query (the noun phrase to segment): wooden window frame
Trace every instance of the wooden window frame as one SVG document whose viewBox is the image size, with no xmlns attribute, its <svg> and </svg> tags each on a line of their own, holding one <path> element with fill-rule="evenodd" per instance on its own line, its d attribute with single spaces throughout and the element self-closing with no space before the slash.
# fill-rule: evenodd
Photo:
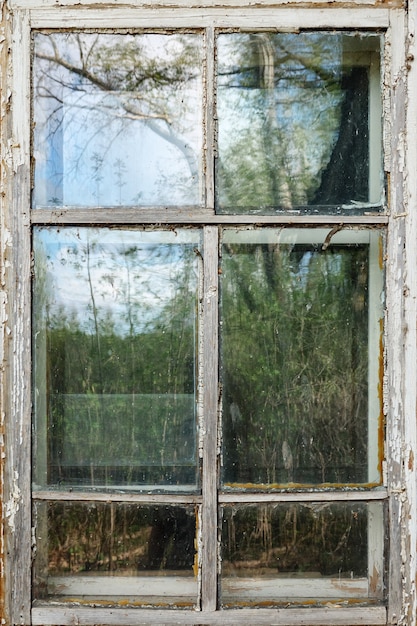
<svg viewBox="0 0 417 626">
<path fill-rule="evenodd" d="M 4 540 L 0 552 L 5 587 L 4 616 L 5 624 L 178 624 L 267 624 L 346 625 L 367 624 L 416 624 L 416 591 L 413 583 L 416 567 L 416 427 L 417 205 L 416 175 L 417 147 L 405 139 L 417 130 L 417 71 L 413 63 L 414 41 L 404 35 L 414 32 L 414 22 L 401 8 L 359 7 L 312 8 L 253 6 L 235 0 L 228 10 L 209 6 L 201 10 L 185 0 L 181 8 L 145 6 L 119 8 L 108 3 L 100 8 L 100 0 L 77 8 L 65 3 L 54 7 L 52 0 L 20 0 L 3 9 L 2 29 L 6 44 L 1 48 L 2 88 L 1 114 L 3 167 L 1 172 L 2 332 L 1 406 Z M 31 445 L 31 225 L 90 224 L 94 213 L 94 224 L 137 224 L 138 216 L 134 210 L 30 210 L 31 160 L 31 123 L 30 82 L 32 29 L 117 29 L 164 27 L 207 28 L 208 45 L 213 45 L 214 27 L 252 28 L 256 25 L 283 30 L 314 29 L 385 30 L 384 117 L 385 172 L 389 181 L 386 212 L 377 216 L 257 216 L 257 224 L 308 226 L 366 225 L 387 227 L 384 402 L 387 435 L 384 486 L 380 491 L 352 492 L 352 499 L 382 499 L 388 501 L 389 521 L 387 528 L 389 545 L 387 606 L 369 606 L 216 610 L 217 529 L 209 529 L 202 553 L 203 565 L 211 574 L 202 578 L 203 611 L 67 606 L 31 606 L 31 558 L 32 534 L 30 468 Z M 157 216 L 154 210 L 140 211 L 140 224 L 201 224 L 214 251 L 218 224 L 243 224 L 254 221 L 244 216 L 214 216 L 214 189 L 207 185 L 207 207 L 213 207 L 211 216 L 204 210 L 191 213 L 174 210 Z M 214 456 L 217 444 L 218 381 L 208 379 L 204 392 L 206 409 L 207 439 L 203 463 Z M 204 472 L 202 498 L 206 503 L 201 524 L 208 528 L 219 502 L 251 501 L 248 495 L 224 494 L 218 498 L 215 472 Z M 217 258 L 205 258 L 205 294 L 217 289 Z M 208 299 L 204 323 L 217 329 L 217 299 Z M 262 501 L 305 501 L 306 494 L 264 494 Z M 210 370 L 218 371 L 217 352 L 205 341 L 203 358 Z M 350 494 L 313 492 L 307 496 L 313 500 L 350 500 Z M 207 141 L 207 180 L 213 180 L 213 142 Z M 213 114 L 209 107 L 206 122 L 207 139 L 214 137 Z M 157 502 L 161 497 L 157 495 L 131 495 L 135 502 Z M 105 501 L 117 500 L 119 496 L 106 494 Z M 413 0 L 409 10 L 417 13 Z"/>
</svg>

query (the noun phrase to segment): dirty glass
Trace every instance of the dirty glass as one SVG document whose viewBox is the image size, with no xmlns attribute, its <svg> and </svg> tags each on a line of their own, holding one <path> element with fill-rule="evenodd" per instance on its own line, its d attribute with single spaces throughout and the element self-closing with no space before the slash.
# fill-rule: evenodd
<svg viewBox="0 0 417 626">
<path fill-rule="evenodd" d="M 164 606 L 174 605 L 180 601 L 191 606 L 197 602 L 197 560 L 194 546 L 196 531 L 196 511 L 194 507 L 178 506 L 148 506 L 120 503 L 37 503 L 34 508 L 34 515 L 37 522 L 37 551 L 34 566 L 34 597 L 62 600 L 68 598 L 93 602 L 105 598 L 109 602 L 138 605 L 152 603 Z M 45 541 L 47 531 L 49 539 Z"/>
<path fill-rule="evenodd" d="M 300 213 L 353 213 L 378 207 L 381 202 L 381 111 L 379 77 L 380 36 L 336 33 L 262 33 L 227 33 L 218 36 L 218 77 L 217 100 L 218 124 L 218 155 L 216 168 L 217 208 L 218 213 L 276 213 L 295 210 Z"/>
<path fill-rule="evenodd" d="M 368 520 L 381 518 L 382 508 L 380 503 L 370 504 L 354 502 L 326 503 L 320 502 L 292 503 L 226 506 L 222 510 L 222 547 L 221 594 L 223 606 L 246 605 L 269 602 L 280 604 L 305 599 L 345 601 L 350 598 L 372 596 L 382 585 L 382 542 L 371 537 Z M 368 589 L 368 557 L 378 573 L 374 591 Z"/>
<path fill-rule="evenodd" d="M 328 229 L 309 230 L 295 229 L 229 230 L 223 236 L 221 276 L 221 376 L 223 392 L 223 482 L 224 486 L 348 483 L 365 483 L 380 479 L 380 463 L 378 443 L 380 407 L 377 364 L 380 346 L 381 300 L 381 273 L 378 263 L 378 246 L 370 245 L 369 233 L 333 233 Z"/>
<path fill-rule="evenodd" d="M 34 207 L 73 206 L 104 206 L 201 204 L 202 90 L 202 37 L 197 34 L 124 34 L 68 33 L 35 34 L 33 76 L 34 124 Z"/>
<path fill-rule="evenodd" d="M 34 228 L 35 271 L 34 292 L 34 363 L 35 367 L 34 418 L 35 431 L 34 472 L 35 485 L 103 487 L 196 488 L 196 370 L 198 275 L 200 236 L 197 230 L 181 230 L 167 232 L 77 228 Z"/>
</svg>

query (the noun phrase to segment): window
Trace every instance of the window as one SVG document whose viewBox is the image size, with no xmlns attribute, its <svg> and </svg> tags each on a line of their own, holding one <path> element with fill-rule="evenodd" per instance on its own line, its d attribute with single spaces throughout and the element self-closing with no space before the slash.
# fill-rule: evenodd
<svg viewBox="0 0 417 626">
<path fill-rule="evenodd" d="M 30 623 L 37 624 L 98 623 L 228 623 L 385 624 L 394 564 L 387 547 L 387 519 L 393 520 L 390 474 L 383 400 L 385 292 L 385 261 L 391 245 L 383 161 L 383 84 L 391 79 L 382 59 L 390 40 L 388 13 L 383 9 L 370 18 L 327 17 L 316 26 L 308 10 L 293 16 L 274 10 L 268 29 L 257 12 L 247 9 L 235 23 L 224 13 L 175 20 L 162 10 L 113 23 L 114 16 L 82 17 L 71 11 L 67 31 L 55 22 L 54 12 L 34 12 L 25 34 L 31 37 L 31 113 L 30 152 L 32 159 L 30 204 L 27 180 L 24 185 L 31 223 L 20 223 L 32 252 L 31 305 L 32 404 L 31 413 L 31 524 L 33 540 Z M 20 524 L 19 507 L 10 521 Z"/>
<path fill-rule="evenodd" d="M 383 601 L 383 492 L 377 491 L 381 481 L 381 405 L 378 394 L 380 356 L 382 307 L 381 230 L 361 228 L 363 213 L 382 211 L 380 127 L 369 120 L 380 116 L 379 65 L 381 36 L 375 34 L 230 32 L 217 31 L 213 49 L 208 48 L 204 31 L 120 33 L 34 33 L 33 83 L 35 174 L 33 211 L 65 207 L 66 216 L 84 206 L 91 222 L 100 205 L 108 208 L 103 226 L 34 226 L 34 391 L 35 395 L 34 498 L 37 545 L 34 574 L 35 600 L 100 602 L 202 608 L 210 602 L 221 608 L 346 600 Z M 203 128 L 215 92 L 217 107 L 216 177 L 208 172 Z M 355 226 L 306 228 L 302 216 L 358 214 Z M 169 215 L 165 226 L 140 224 L 142 210 Z M 122 222 L 125 209 L 132 206 L 138 223 L 110 228 L 114 211 Z M 298 214 L 297 228 L 274 223 L 274 216 Z M 206 212 L 211 217 L 208 227 L 185 218 Z M 203 580 L 219 581 L 209 597 Z M 215 211 L 210 210 L 207 188 L 214 189 Z M 203 547 L 208 541 L 216 552 L 209 561 Z M 203 75 L 214 91 L 203 90 Z M 260 226 L 259 216 L 272 216 Z"/>
</svg>

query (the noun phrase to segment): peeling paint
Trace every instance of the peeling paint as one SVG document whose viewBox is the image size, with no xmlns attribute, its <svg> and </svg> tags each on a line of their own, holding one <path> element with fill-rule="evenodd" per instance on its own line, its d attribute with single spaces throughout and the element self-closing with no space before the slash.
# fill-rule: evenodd
<svg viewBox="0 0 417 626">
<path fill-rule="evenodd" d="M 4 503 L 5 514 L 5 518 L 8 523 L 9 529 L 13 534 L 15 531 L 15 517 L 19 509 L 21 501 L 21 491 L 18 485 L 18 475 L 17 471 L 14 471 L 13 488 L 11 496 L 9 500 Z"/>
<path fill-rule="evenodd" d="M 217 293 L 217 287 L 213 286 L 210 286 L 207 291 L 205 299 L 206 301 L 206 303 L 210 303 L 211 299 L 216 297 Z"/>
</svg>

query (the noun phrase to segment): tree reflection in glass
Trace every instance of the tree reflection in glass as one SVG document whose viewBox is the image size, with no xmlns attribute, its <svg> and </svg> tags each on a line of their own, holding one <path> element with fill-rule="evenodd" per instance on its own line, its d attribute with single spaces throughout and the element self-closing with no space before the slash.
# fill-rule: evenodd
<svg viewBox="0 0 417 626">
<path fill-rule="evenodd" d="M 35 232 L 35 320 L 34 343 L 35 365 L 35 483 L 43 485 L 72 485 L 99 486 L 148 484 L 152 487 L 175 485 L 192 489 L 196 487 L 196 375 L 198 257 L 195 251 L 200 244 L 198 231 L 150 232 L 65 228 L 61 229 L 37 228 Z"/>
<path fill-rule="evenodd" d="M 202 38 L 196 34 L 95 34 L 75 33 L 35 34 L 33 79 L 34 95 L 34 136 L 35 180 L 33 202 L 35 207 L 56 205 L 97 206 L 201 204 L 202 97 L 201 58 Z"/>
<path fill-rule="evenodd" d="M 379 63 L 379 37 L 331 33 L 265 33 L 221 34 L 218 38 L 218 84 L 217 103 L 218 115 L 217 210 L 221 213 L 243 213 L 247 211 L 265 213 L 317 205 L 317 212 L 342 211 L 342 205 L 349 205 L 349 212 L 355 211 L 355 203 L 381 203 L 380 122 L 380 88 L 371 89 L 372 76 Z M 369 157 L 372 143 L 377 149 L 372 163 Z M 370 115 L 377 120 L 371 133 Z"/>
</svg>

